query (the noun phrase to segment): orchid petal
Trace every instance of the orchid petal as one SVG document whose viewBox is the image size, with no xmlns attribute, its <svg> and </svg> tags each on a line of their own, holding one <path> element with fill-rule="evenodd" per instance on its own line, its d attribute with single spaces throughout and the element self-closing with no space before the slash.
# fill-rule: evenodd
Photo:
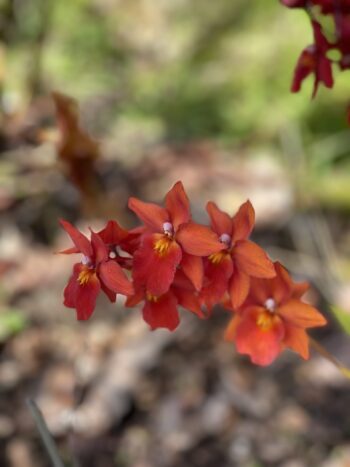
<svg viewBox="0 0 350 467">
<path fill-rule="evenodd" d="M 95 273 L 92 273 L 88 281 L 83 285 L 78 284 L 77 292 L 76 297 L 76 304 L 77 320 L 88 320 L 92 314 L 95 308 L 97 297 L 101 289 L 100 282 L 97 277 Z"/>
<path fill-rule="evenodd" d="M 285 323 L 285 335 L 283 340 L 283 344 L 287 347 L 290 348 L 296 352 L 303 358 L 306 360 L 309 358 L 309 339 L 307 334 L 304 329 L 292 325 L 288 323 Z"/>
<path fill-rule="evenodd" d="M 182 269 L 184 273 L 190 280 L 197 291 L 198 291 L 202 288 L 203 278 L 203 259 L 200 257 L 187 254 L 183 252 L 182 259 L 180 264 Z"/>
<path fill-rule="evenodd" d="M 176 232 L 176 230 L 181 224 L 189 222 L 191 214 L 190 213 L 190 205 L 189 200 L 186 194 L 182 183 L 179 180 L 167 194 L 165 200 L 165 205 L 170 217 L 171 222 Z"/>
<path fill-rule="evenodd" d="M 234 342 L 236 336 L 237 328 L 239 324 L 241 321 L 241 316 L 237 314 L 236 313 L 230 321 L 226 329 L 225 330 L 224 336 L 224 340 L 228 342 Z"/>
<path fill-rule="evenodd" d="M 158 301 L 146 301 L 143 310 L 143 317 L 146 323 L 148 323 L 152 330 L 159 328 L 164 328 L 168 329 L 172 331 L 178 327 L 180 321 L 177 309 L 177 301 L 175 297 L 171 292 L 159 297 Z"/>
<path fill-rule="evenodd" d="M 241 205 L 238 211 L 232 219 L 232 238 L 234 242 L 247 239 L 251 233 L 254 227 L 255 221 L 255 212 L 251 203 L 248 199 L 246 202 Z"/>
<path fill-rule="evenodd" d="M 204 285 L 200 293 L 201 298 L 209 310 L 222 299 L 227 289 L 229 279 L 233 271 L 233 265 L 232 260 L 229 254 L 225 254 L 222 260 L 218 263 L 213 263 L 209 260 L 206 260 Z"/>
<path fill-rule="evenodd" d="M 114 245 L 112 246 L 118 245 L 124 240 L 128 237 L 128 231 L 122 228 L 116 221 L 110 220 L 107 224 L 105 228 L 98 232 L 98 234 L 106 245 Z"/>
<path fill-rule="evenodd" d="M 220 210 L 214 202 L 208 202 L 206 208 L 207 211 L 210 217 L 211 223 L 211 227 L 219 236 L 223 234 L 232 235 L 232 220 L 230 216 L 225 212 Z"/>
<path fill-rule="evenodd" d="M 189 224 L 182 225 L 177 232 L 176 239 L 179 242 L 186 253 L 197 256 L 208 256 L 225 248 L 225 246 L 218 239 L 217 235 L 210 229 L 208 227 L 193 223 L 187 223 Z"/>
<path fill-rule="evenodd" d="M 233 273 L 230 280 L 229 287 L 229 293 L 231 301 L 231 304 L 234 310 L 236 310 L 243 304 L 247 297 L 249 292 L 250 286 L 250 277 L 246 274 L 240 270 L 236 269 Z"/>
<path fill-rule="evenodd" d="M 83 254 L 88 257 L 92 257 L 93 251 L 90 241 L 78 230 L 71 224 L 67 221 L 61 219 L 60 224 L 70 237 L 74 244 L 77 249 Z"/>
<path fill-rule="evenodd" d="M 79 274 L 84 267 L 81 263 L 74 264 L 72 276 L 70 278 L 67 285 L 64 290 L 64 305 L 69 308 L 75 308 L 76 304 L 76 300 L 77 290 L 79 286 L 78 279 Z"/>
<path fill-rule="evenodd" d="M 314 307 L 299 300 L 293 299 L 279 307 L 277 311 L 280 316 L 285 320 L 290 323 L 303 328 L 309 328 L 323 326 L 327 324 L 327 322 L 323 315 Z"/>
<path fill-rule="evenodd" d="M 163 225 L 165 222 L 169 222 L 169 215 L 167 210 L 153 203 L 146 203 L 136 198 L 132 197 L 128 201 L 128 206 L 139 218 L 147 227 L 154 231 L 159 232 L 163 232 Z"/>
<path fill-rule="evenodd" d="M 97 265 L 107 260 L 108 258 L 108 251 L 107 247 L 100 236 L 94 232 L 92 230 L 91 232 L 91 242 L 94 252 L 95 264 Z"/>
<path fill-rule="evenodd" d="M 76 247 L 75 246 L 58 252 L 56 253 L 60 254 L 76 254 L 80 253 L 80 250 Z"/>
<path fill-rule="evenodd" d="M 273 326 L 268 330 L 262 330 L 257 325 L 255 313 L 245 313 L 241 321 L 237 326 L 235 340 L 237 351 L 242 354 L 246 354 L 250 356 L 252 362 L 261 366 L 267 366 L 273 362 L 282 350 L 281 342 L 284 335 L 284 327 L 282 322 L 275 317 L 276 320 Z M 255 312 L 259 313 L 261 312 L 258 308 Z"/>
<path fill-rule="evenodd" d="M 200 302 L 197 296 L 192 292 L 184 289 L 178 288 L 173 288 L 172 290 L 176 297 L 179 305 L 185 309 L 197 315 L 199 318 L 203 319 L 206 317 L 201 308 Z"/>
<path fill-rule="evenodd" d="M 278 304 L 282 303 L 289 299 L 292 293 L 293 289 L 293 283 L 291 278 L 288 272 L 278 261 L 274 263 L 276 273 L 275 277 L 271 279 L 270 288 L 271 286 L 271 298 L 274 298 L 275 302 Z"/>
<path fill-rule="evenodd" d="M 105 286 L 103 282 L 100 282 L 101 288 L 101 289 L 105 294 L 111 303 L 115 303 L 116 301 L 116 293 L 112 291 L 107 287 Z"/>
<path fill-rule="evenodd" d="M 104 285 L 113 292 L 118 293 L 125 295 L 132 295 L 134 292 L 133 286 L 117 262 L 113 261 L 108 261 L 101 264 L 98 270 L 99 276 Z"/>
<path fill-rule="evenodd" d="M 262 248 L 253 242 L 245 240 L 241 240 L 236 243 L 233 252 L 233 256 L 234 262 L 238 269 L 253 277 L 264 278 L 273 278 L 276 274 L 274 266 L 272 262 Z"/>
</svg>

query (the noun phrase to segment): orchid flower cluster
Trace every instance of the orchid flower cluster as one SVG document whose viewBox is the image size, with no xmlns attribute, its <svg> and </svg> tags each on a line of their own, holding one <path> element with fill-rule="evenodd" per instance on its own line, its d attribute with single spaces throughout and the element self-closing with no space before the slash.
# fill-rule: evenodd
<svg viewBox="0 0 350 467">
<path fill-rule="evenodd" d="M 305 48 L 302 52 L 297 63 L 291 88 L 292 92 L 298 92 L 305 78 L 313 74 L 314 78 L 313 98 L 316 94 L 320 83 L 322 83 L 328 88 L 332 88 L 334 83 L 332 68 L 332 64 L 337 64 L 342 71 L 350 69 L 350 0 L 281 0 L 282 4 L 290 8 L 295 8 L 304 9 L 309 16 L 314 38 L 314 43 Z M 331 57 L 332 51 L 337 51 L 340 56 L 336 59 Z M 332 31 L 327 30 L 323 23 L 327 25 L 327 29 L 332 24 Z M 330 17 L 331 22 L 327 21 Z"/>
<path fill-rule="evenodd" d="M 98 232 L 91 231 L 90 240 L 68 222 L 62 220 L 61 224 L 73 242 L 73 246 L 61 252 L 67 254 L 78 253 L 82 254 L 82 260 L 74 265 L 72 275 L 64 291 L 64 305 L 76 310 L 78 320 L 88 320 L 93 313 L 98 295 L 103 292 L 111 302 L 115 302 L 117 294 L 126 296 L 125 307 L 133 307 L 142 303 L 142 316 L 151 329 L 165 328 L 173 332 L 180 323 L 178 306 L 202 319 L 209 319 L 215 305 L 220 304 L 227 309 L 231 316 L 225 335 L 226 340 L 235 343 L 238 352 L 249 355 L 253 363 L 264 366 L 271 364 L 285 348 L 290 348 L 307 360 L 309 353 L 309 342 L 306 329 L 325 325 L 326 321 L 318 310 L 300 299 L 308 288 L 308 283 L 294 283 L 285 268 L 278 262 L 273 263 L 263 249 L 249 239 L 255 223 L 255 213 L 251 203 L 247 200 L 233 217 L 220 210 L 215 203 L 209 202 L 206 207 L 210 221 L 210 226 L 199 225 L 192 220 L 189 200 L 181 182 L 177 182 L 165 197 L 165 207 L 130 197 L 128 205 L 143 224 L 131 230 L 124 229 L 114 220 L 109 221 L 104 229 Z"/>
</svg>

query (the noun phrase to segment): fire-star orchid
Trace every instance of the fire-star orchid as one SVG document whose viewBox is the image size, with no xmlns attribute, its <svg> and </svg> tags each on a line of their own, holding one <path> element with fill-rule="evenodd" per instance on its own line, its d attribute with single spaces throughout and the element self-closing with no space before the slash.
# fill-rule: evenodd
<svg viewBox="0 0 350 467">
<path fill-rule="evenodd" d="M 75 308 L 79 320 L 88 320 L 95 308 L 96 300 L 99 293 L 102 290 L 113 303 L 116 299 L 116 294 L 132 295 L 134 291 L 131 283 L 118 263 L 118 258 L 111 256 L 105 244 L 102 239 L 98 234 L 91 232 L 91 241 L 67 221 L 61 220 L 61 225 L 68 234 L 73 242 L 74 247 L 60 252 L 65 254 L 80 253 L 83 255 L 81 262 L 74 265 L 73 269 L 73 273 L 64 291 L 64 305 L 70 308 Z"/>
<path fill-rule="evenodd" d="M 317 309 L 301 300 L 302 296 L 308 288 L 308 284 L 304 283 L 298 284 L 294 283 L 286 270 L 280 263 L 276 262 L 275 267 L 277 275 L 271 279 L 252 279 L 250 293 L 245 302 L 229 323 L 225 336 L 226 340 L 234 342 L 239 353 L 248 354 L 253 363 L 263 366 L 270 365 L 285 348 L 290 348 L 299 354 L 305 359 L 309 359 L 309 341 L 306 329 L 326 325 L 326 320 Z"/>
<path fill-rule="evenodd" d="M 198 290 L 201 286 L 203 271 L 201 258 L 220 251 L 225 247 L 208 227 L 192 222 L 189 201 L 181 182 L 177 182 L 165 197 L 165 208 L 152 203 L 146 203 L 134 198 L 130 198 L 129 206 L 145 225 L 146 229 L 141 238 L 140 248 L 134 253 L 133 278 L 137 286 L 144 286 L 149 293 L 156 296 L 160 296 L 167 292 L 174 279 L 176 269 L 180 266 Z"/>
<path fill-rule="evenodd" d="M 255 221 L 255 212 L 249 200 L 241 206 L 236 214 L 232 217 L 219 209 L 215 203 L 211 202 L 207 203 L 207 209 L 211 222 L 211 227 L 224 247 L 221 251 L 209 255 L 205 262 L 205 277 L 204 286 L 201 292 L 202 299 L 209 309 L 223 297 L 224 293 L 228 290 L 233 308 L 239 307 L 247 297 L 249 290 L 251 277 L 266 278 L 272 278 L 276 274 L 273 264 L 262 248 L 248 239 L 253 229 Z"/>
</svg>

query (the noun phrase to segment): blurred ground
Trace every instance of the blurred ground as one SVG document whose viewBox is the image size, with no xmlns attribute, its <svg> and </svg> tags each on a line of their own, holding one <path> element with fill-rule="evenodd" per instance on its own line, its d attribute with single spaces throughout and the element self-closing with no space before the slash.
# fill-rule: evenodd
<svg viewBox="0 0 350 467">
<path fill-rule="evenodd" d="M 310 85 L 298 97 L 288 92 L 294 62 L 301 48 L 310 40 L 307 23 L 300 14 L 262 0 L 253 1 L 248 10 L 244 1 L 174 1 L 103 0 L 10 2 L 0 2 L 0 79 L 1 109 L 0 152 L 0 467 L 45 467 L 50 465 L 24 401 L 29 397 L 36 399 L 58 444 L 67 466 L 96 467 L 264 467 L 348 467 L 350 463 L 350 407 L 349 384 L 330 363 L 316 355 L 306 364 L 288 352 L 268 369 L 255 368 L 221 339 L 228 315 L 219 308 L 209 322 L 199 322 L 183 313 L 183 322 L 177 333 L 149 332 L 137 310 L 124 310 L 122 302 L 113 307 L 101 298 L 93 318 L 87 323 L 76 323 L 74 313 L 62 306 L 62 291 L 68 278 L 73 259 L 52 254 L 70 243 L 57 226 L 61 216 L 83 228 L 99 228 L 107 218 L 116 218 L 127 227 L 136 223 L 125 207 L 131 195 L 158 202 L 176 180 L 182 179 L 192 201 L 192 212 L 198 221 L 206 222 L 204 206 L 210 198 L 232 213 L 249 196 L 257 211 L 256 239 L 274 258 L 282 260 L 297 279 L 311 281 L 315 289 L 307 297 L 328 315 L 330 326 L 313 334 L 325 347 L 350 367 L 350 339 L 340 330 L 328 308 L 330 302 L 350 312 L 350 244 L 349 133 L 343 120 L 346 83 L 341 81 L 334 92 L 322 92 L 316 102 L 309 102 Z M 98 149 L 80 136 L 77 144 L 69 143 L 68 159 L 62 148 L 65 118 L 56 115 L 50 92 L 55 89 L 80 98 L 82 126 L 99 140 Z"/>
</svg>

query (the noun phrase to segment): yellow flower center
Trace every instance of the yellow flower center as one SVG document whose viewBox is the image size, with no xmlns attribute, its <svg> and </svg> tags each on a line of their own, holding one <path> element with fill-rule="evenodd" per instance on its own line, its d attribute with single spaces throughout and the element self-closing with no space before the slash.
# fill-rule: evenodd
<svg viewBox="0 0 350 467">
<path fill-rule="evenodd" d="M 162 256 L 166 255 L 172 243 L 172 240 L 167 236 L 165 235 L 163 236 L 155 242 L 153 247 L 155 251 L 160 255 L 158 256 Z"/>
<path fill-rule="evenodd" d="M 146 292 L 146 299 L 151 302 L 155 302 L 154 303 L 158 302 L 159 297 L 154 295 L 149 292 Z"/>
<path fill-rule="evenodd" d="M 77 280 L 81 286 L 83 286 L 87 284 L 93 275 L 94 273 L 94 271 L 90 269 L 86 268 L 87 269 L 84 269 L 80 272 Z"/>
<path fill-rule="evenodd" d="M 275 321 L 274 316 L 271 312 L 267 311 L 264 311 L 260 313 L 259 314 L 256 321 L 257 326 L 263 331 L 269 331 L 273 326 Z"/>
<path fill-rule="evenodd" d="M 225 257 L 227 253 L 224 251 L 220 251 L 212 254 L 208 257 L 209 261 L 216 265 L 220 264 Z"/>
</svg>

